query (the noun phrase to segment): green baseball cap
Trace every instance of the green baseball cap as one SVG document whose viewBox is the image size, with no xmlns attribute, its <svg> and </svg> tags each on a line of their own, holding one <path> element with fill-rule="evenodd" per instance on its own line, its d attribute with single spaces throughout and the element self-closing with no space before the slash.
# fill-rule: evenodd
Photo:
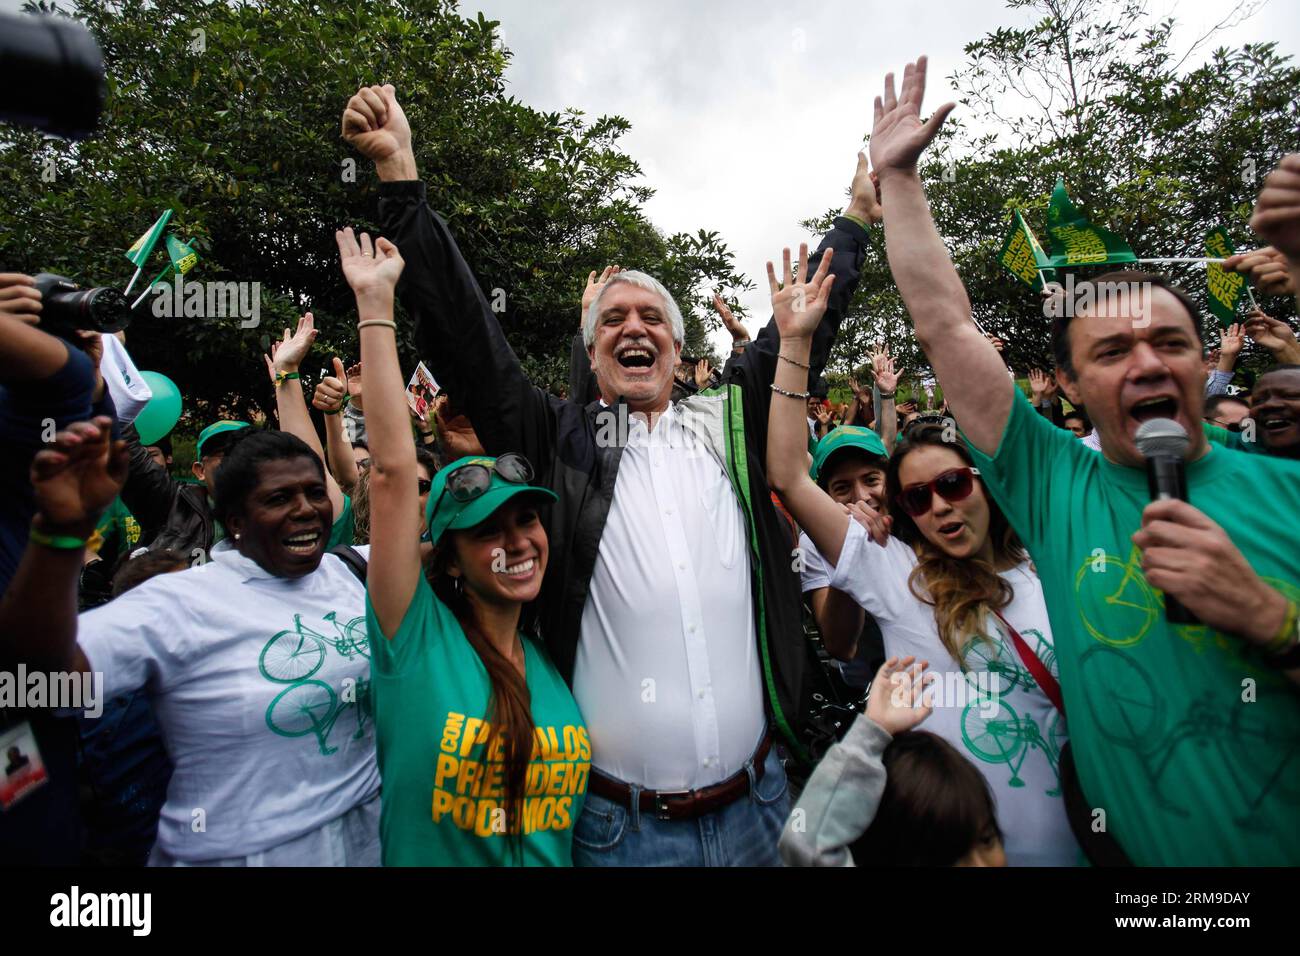
<svg viewBox="0 0 1300 956">
<path fill-rule="evenodd" d="M 559 500 L 555 493 L 544 487 L 506 480 L 495 468 L 497 459 L 485 456 L 466 456 L 453 462 L 437 472 L 432 479 L 425 516 L 431 540 L 436 543 L 446 531 L 471 528 L 485 520 L 510 499 L 521 494 L 535 494 L 546 497 L 552 502 Z M 448 477 L 459 469 L 468 465 L 482 465 L 490 471 L 490 485 L 483 493 L 466 502 L 457 501 L 450 492 L 444 493 Z"/>
<path fill-rule="evenodd" d="M 196 445 L 196 457 L 200 459 L 203 457 L 203 448 L 205 443 L 214 436 L 223 433 L 251 427 L 246 421 L 218 421 L 204 428 L 198 438 Z"/>
<path fill-rule="evenodd" d="M 857 448 L 871 455 L 888 460 L 889 456 L 882 439 L 875 431 L 863 426 L 838 426 L 819 440 L 814 450 L 810 474 L 814 481 L 819 480 L 821 472 L 827 461 L 836 452 L 849 448 Z"/>
</svg>

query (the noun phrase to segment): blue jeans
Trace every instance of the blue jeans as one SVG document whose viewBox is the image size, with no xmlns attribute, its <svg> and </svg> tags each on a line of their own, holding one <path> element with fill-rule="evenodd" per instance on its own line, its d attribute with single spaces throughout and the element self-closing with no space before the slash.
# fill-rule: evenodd
<svg viewBox="0 0 1300 956">
<path fill-rule="evenodd" d="M 630 808 L 588 791 L 583 811 L 574 829 L 573 854 L 575 866 L 780 866 L 777 844 L 790 810 L 790 799 L 785 771 L 774 746 L 765 757 L 763 778 L 755 783 L 752 761 L 744 767 L 750 778 L 749 793 L 720 809 L 694 819 L 662 820 L 648 812 Z M 640 788 L 633 786 L 633 806 L 638 803 Z"/>
</svg>

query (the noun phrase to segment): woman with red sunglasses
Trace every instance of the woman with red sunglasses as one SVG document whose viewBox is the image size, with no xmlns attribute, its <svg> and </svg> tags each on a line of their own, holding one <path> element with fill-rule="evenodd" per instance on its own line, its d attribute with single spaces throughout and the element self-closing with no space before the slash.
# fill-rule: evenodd
<svg viewBox="0 0 1300 956">
<path fill-rule="evenodd" d="M 932 685 L 926 703 L 934 707 L 926 729 L 945 739 L 982 772 L 996 798 L 997 825 L 1011 865 L 1073 865 L 1080 853 L 1067 821 L 1058 772 L 1058 756 L 1066 741 L 1064 718 L 1052 700 L 1058 697 L 1050 626 L 1041 587 L 1016 534 L 983 487 L 977 470 L 952 421 L 917 422 L 900 441 L 887 472 L 888 515 L 859 502 L 848 506 L 835 502 L 808 475 L 803 408 L 812 335 L 819 324 L 832 279 L 825 264 L 810 274 L 805 249 L 795 282 L 786 251 L 784 284 L 779 284 L 769 263 L 774 312 L 782 338 L 769 409 L 768 480 L 833 570 L 830 586 L 850 597 L 880 623 L 887 656 L 929 661 Z"/>
</svg>

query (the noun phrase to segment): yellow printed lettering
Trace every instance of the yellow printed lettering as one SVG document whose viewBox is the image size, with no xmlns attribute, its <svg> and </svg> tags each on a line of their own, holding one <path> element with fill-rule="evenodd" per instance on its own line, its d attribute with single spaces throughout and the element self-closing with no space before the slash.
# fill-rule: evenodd
<svg viewBox="0 0 1300 956">
<path fill-rule="evenodd" d="M 449 754 L 438 754 L 435 777 L 435 787 L 442 787 L 445 779 L 454 775 L 457 771 L 458 760 Z"/>
<path fill-rule="evenodd" d="M 571 763 L 554 763 L 549 766 L 549 782 L 545 792 L 549 795 L 559 795 L 565 792 L 564 788 L 567 781 L 566 779 L 573 766 Z"/>
<path fill-rule="evenodd" d="M 463 757 L 468 756 L 475 742 L 475 734 L 478 730 L 487 726 L 481 719 L 472 717 L 467 719 L 461 743 L 460 754 Z"/>
<path fill-rule="evenodd" d="M 440 821 L 443 815 L 451 810 L 453 803 L 453 797 L 450 793 L 436 788 L 433 793 L 432 814 L 432 820 L 436 823 Z"/>
</svg>

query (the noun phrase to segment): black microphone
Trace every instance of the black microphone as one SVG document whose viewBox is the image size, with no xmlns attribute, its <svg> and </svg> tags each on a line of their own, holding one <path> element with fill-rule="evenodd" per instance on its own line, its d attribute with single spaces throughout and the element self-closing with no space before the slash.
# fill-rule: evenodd
<svg viewBox="0 0 1300 956">
<path fill-rule="evenodd" d="M 1175 420 L 1164 418 L 1155 418 L 1142 423 L 1136 433 L 1135 440 L 1138 451 L 1146 460 L 1150 495 L 1153 501 L 1168 499 L 1188 500 L 1184 461 L 1190 442 L 1186 430 Z M 1172 624 L 1200 624 L 1199 619 L 1173 596 L 1164 594 L 1166 620 Z"/>
</svg>

